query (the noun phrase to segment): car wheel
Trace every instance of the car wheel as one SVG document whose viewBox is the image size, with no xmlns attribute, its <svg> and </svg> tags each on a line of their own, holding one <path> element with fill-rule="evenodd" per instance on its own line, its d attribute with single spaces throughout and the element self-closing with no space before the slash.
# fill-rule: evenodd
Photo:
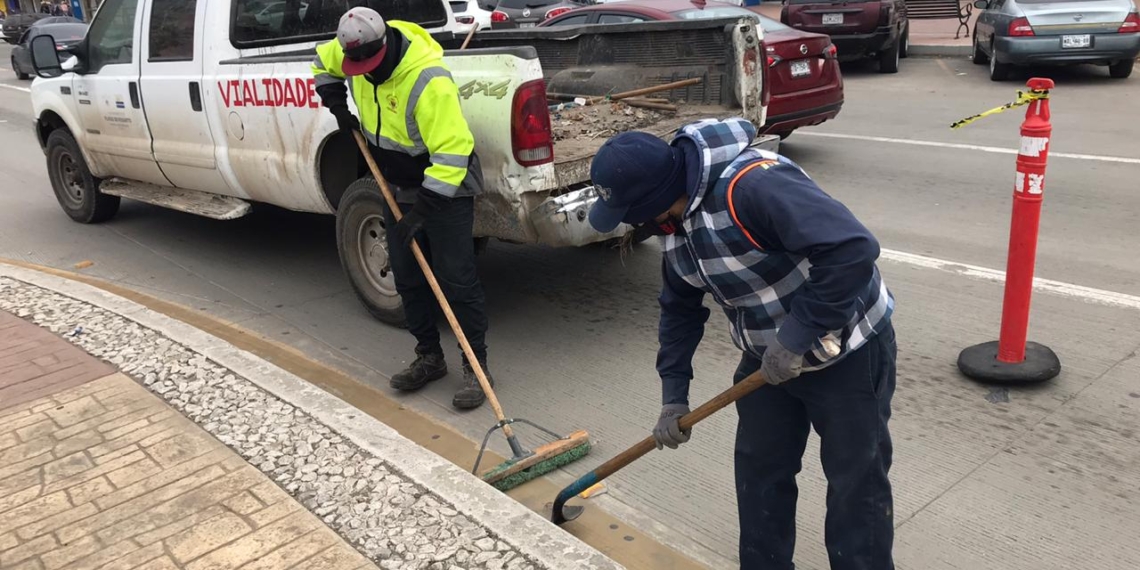
<svg viewBox="0 0 1140 570">
<path fill-rule="evenodd" d="M 989 60 L 989 58 L 982 49 L 978 41 L 976 30 L 975 31 L 973 37 L 971 56 L 971 61 L 975 64 L 979 65 L 986 64 Z"/>
<path fill-rule="evenodd" d="M 385 215 L 388 209 L 380 190 L 375 180 L 370 177 L 357 180 L 349 186 L 340 200 L 336 217 L 337 247 L 342 267 L 355 293 L 370 314 L 382 322 L 399 327 L 405 326 L 405 317 L 401 298 L 396 289 L 394 276 L 389 261 Z"/>
<path fill-rule="evenodd" d="M 26 80 L 30 78 L 29 74 L 23 72 L 19 67 L 13 55 L 11 59 L 11 65 L 14 72 L 16 76 L 19 80 Z"/>
<path fill-rule="evenodd" d="M 889 48 L 878 53 L 879 65 L 879 72 L 884 74 L 891 73 L 897 73 L 899 68 L 900 49 L 901 37 L 896 43 Z"/>
<path fill-rule="evenodd" d="M 51 133 L 46 143 L 47 167 L 50 181 L 57 200 L 67 215 L 75 221 L 87 224 L 103 222 L 113 217 L 119 209 L 120 197 L 103 194 L 99 190 L 100 180 L 92 175 L 77 143 L 71 133 L 61 129 Z"/>
<path fill-rule="evenodd" d="M 899 58 L 907 58 L 909 55 L 909 23 L 904 29 L 900 42 Z"/>
<path fill-rule="evenodd" d="M 995 46 L 991 46 L 991 53 L 989 59 L 989 75 L 991 80 L 997 82 L 1004 81 L 1009 77 L 1012 66 L 1008 64 L 1000 63 L 998 60 L 998 53 Z"/>
<path fill-rule="evenodd" d="M 1109 66 L 1109 72 L 1111 77 L 1121 79 L 1127 78 L 1131 75 L 1135 61 L 1134 59 L 1123 59 Z"/>
</svg>

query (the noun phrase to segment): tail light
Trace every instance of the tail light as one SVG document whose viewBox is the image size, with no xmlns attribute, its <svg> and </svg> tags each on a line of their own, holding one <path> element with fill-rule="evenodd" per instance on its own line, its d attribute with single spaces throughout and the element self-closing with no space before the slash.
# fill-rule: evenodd
<svg viewBox="0 0 1140 570">
<path fill-rule="evenodd" d="M 455 20 L 457 23 L 466 25 L 468 24 L 472 24 L 475 22 L 475 18 L 472 16 L 455 16 Z"/>
<path fill-rule="evenodd" d="M 833 59 L 837 58 L 837 46 L 831 43 L 827 48 L 825 52 L 827 58 Z"/>
<path fill-rule="evenodd" d="M 548 20 L 566 13 L 572 10 L 568 7 L 559 7 L 546 12 L 544 19 Z"/>
<path fill-rule="evenodd" d="M 765 51 L 767 52 L 766 59 L 767 67 L 771 68 L 778 64 L 783 59 L 778 56 L 774 54 L 774 48 L 770 47 L 766 47 Z"/>
<path fill-rule="evenodd" d="M 509 22 L 510 20 L 509 16 L 504 12 L 498 10 L 494 10 L 491 15 L 491 21 L 496 23 Z"/>
<path fill-rule="evenodd" d="M 1120 27 L 1117 33 L 1135 33 L 1140 32 L 1140 13 L 1136 12 L 1130 12 Z"/>
<path fill-rule="evenodd" d="M 1008 35 L 1012 37 L 1027 37 L 1035 35 L 1034 31 L 1027 18 L 1022 17 L 1014 20 L 1008 25 Z"/>
<path fill-rule="evenodd" d="M 762 79 L 761 94 L 761 106 L 766 107 L 769 105 L 771 93 L 770 92 L 770 78 L 769 69 L 770 65 L 761 66 L 760 74 Z M 760 43 L 760 47 L 763 53 L 767 53 L 767 48 L 762 40 Z M 771 56 L 770 55 L 771 59 L 777 59 Z"/>
<path fill-rule="evenodd" d="M 544 81 L 539 79 L 521 84 L 515 94 L 512 107 L 511 129 L 512 149 L 516 161 L 523 166 L 535 166 L 553 161 L 553 152 L 552 131 Z"/>
</svg>

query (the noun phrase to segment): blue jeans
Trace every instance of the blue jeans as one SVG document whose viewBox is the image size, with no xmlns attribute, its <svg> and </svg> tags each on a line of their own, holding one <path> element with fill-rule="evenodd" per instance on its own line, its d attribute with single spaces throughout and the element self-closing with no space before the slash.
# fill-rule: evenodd
<svg viewBox="0 0 1140 570">
<path fill-rule="evenodd" d="M 892 570 L 893 504 L 888 472 L 892 462 L 892 445 L 887 425 L 891 412 L 890 404 L 896 381 L 896 347 L 894 331 L 891 325 L 843 360 L 825 369 L 806 373 L 779 386 L 764 386 L 737 402 L 739 418 L 735 454 L 736 483 L 740 526 L 740 557 L 742 570 L 792 570 L 796 530 L 797 476 L 810 429 L 814 427 L 821 440 L 821 462 L 828 482 L 825 540 L 832 570 Z M 740 362 L 733 381 L 737 383 L 760 367 L 760 360 L 746 354 Z"/>
</svg>

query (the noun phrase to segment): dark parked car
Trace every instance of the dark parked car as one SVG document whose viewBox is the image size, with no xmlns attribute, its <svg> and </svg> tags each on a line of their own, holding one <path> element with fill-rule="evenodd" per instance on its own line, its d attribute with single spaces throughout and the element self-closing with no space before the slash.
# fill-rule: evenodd
<svg viewBox="0 0 1140 570">
<path fill-rule="evenodd" d="M 10 44 L 16 44 L 26 30 L 38 21 L 52 17 L 48 14 L 38 13 L 25 13 L 21 14 L 11 14 L 3 22 L 2 28 L 4 40 Z"/>
<path fill-rule="evenodd" d="M 1111 78 L 1126 78 L 1130 76 L 1140 49 L 1140 16 L 1131 0 L 980 0 L 974 5 L 982 10 L 974 29 L 972 60 L 978 64 L 989 63 L 990 78 L 995 81 L 1005 80 L 1015 65 L 1042 64 L 1074 64 L 1089 63 L 1108 66 Z"/>
<path fill-rule="evenodd" d="M 594 0 L 480 0 L 479 4 L 482 8 L 492 11 L 491 18 L 492 29 L 519 28 L 535 27 L 544 21 L 555 17 L 570 10 L 595 3 Z"/>
<path fill-rule="evenodd" d="M 762 29 L 767 58 L 770 99 L 766 123 L 761 129 L 762 134 L 777 134 L 784 138 L 797 128 L 819 124 L 837 116 L 844 102 L 842 75 L 836 57 L 836 49 L 826 35 L 798 31 L 747 9 L 730 4 L 712 1 L 688 0 L 623 0 L 574 10 L 543 23 L 542 27 L 567 25 L 631 23 L 649 21 L 722 18 L 745 15 L 756 20 Z"/>
<path fill-rule="evenodd" d="M 11 67 L 19 79 L 28 79 L 34 72 L 31 56 L 31 43 L 34 38 L 44 35 L 49 35 L 55 40 L 57 51 L 64 51 L 83 40 L 89 25 L 75 20 L 76 23 L 40 23 L 29 28 L 11 50 Z"/>
<path fill-rule="evenodd" d="M 823 0 L 785 0 L 781 13 L 781 22 L 796 29 L 827 34 L 838 49 L 838 57 L 844 61 L 873 57 L 878 59 L 880 73 L 897 73 L 899 66 L 899 59 L 907 57 L 909 42 L 909 28 L 905 0 L 873 0 L 869 1 Z"/>
</svg>

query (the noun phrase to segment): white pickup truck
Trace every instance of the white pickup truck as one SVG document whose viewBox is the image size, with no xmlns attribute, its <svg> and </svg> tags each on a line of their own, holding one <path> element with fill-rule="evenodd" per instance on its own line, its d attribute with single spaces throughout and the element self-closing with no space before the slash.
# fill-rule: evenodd
<svg viewBox="0 0 1140 570">
<path fill-rule="evenodd" d="M 429 29 L 446 49 L 445 60 L 460 88 L 461 106 L 474 134 L 484 174 L 485 192 L 477 201 L 475 237 L 558 246 L 577 246 L 617 237 L 593 232 L 585 215 L 595 196 L 588 179 L 588 163 L 607 133 L 560 137 L 558 113 L 553 128 L 547 92 L 600 95 L 698 77 L 701 83 L 655 95 L 678 103 L 680 111 L 640 128 L 665 137 L 686 121 L 709 116 L 744 116 L 760 126 L 765 121 L 766 97 L 762 32 L 752 19 L 702 20 L 482 32 L 461 52 L 448 2 L 437 0 L 104 0 L 84 40 L 61 59 L 51 38 L 46 36 L 32 50 L 38 77 L 32 86 L 36 134 L 46 154 L 51 184 L 62 208 L 77 222 L 96 223 L 113 217 L 122 197 L 219 219 L 243 217 L 255 203 L 337 216 L 338 249 L 348 278 L 370 312 L 385 322 L 402 323 L 402 309 L 387 263 L 381 199 L 352 141 L 336 134 L 335 119 L 320 106 L 309 67 L 317 43 L 331 39 L 340 15 L 351 5 L 368 4 L 387 17 L 416 22 Z"/>
</svg>

